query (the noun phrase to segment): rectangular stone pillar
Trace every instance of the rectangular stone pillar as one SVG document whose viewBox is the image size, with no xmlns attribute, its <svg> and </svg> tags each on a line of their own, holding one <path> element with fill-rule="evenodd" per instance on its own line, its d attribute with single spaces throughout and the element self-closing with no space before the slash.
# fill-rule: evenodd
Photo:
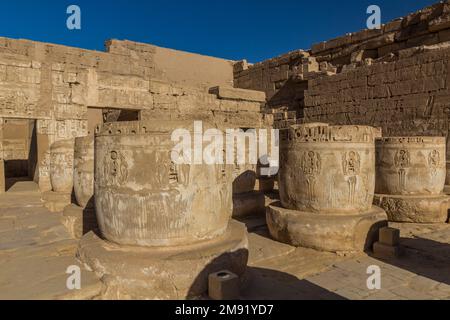
<svg viewBox="0 0 450 320">
<path fill-rule="evenodd" d="M 4 161 L 2 158 L 0 161 L 0 194 L 2 194 L 6 192 L 6 188 L 5 183 L 6 185 L 5 176 L 5 170 Z"/>
<path fill-rule="evenodd" d="M 49 149 L 51 142 L 51 134 L 53 133 L 52 126 L 51 122 L 47 120 L 37 120 L 37 130 L 36 134 L 37 146 L 37 179 L 34 180 L 39 184 L 40 191 L 43 192 L 51 190 L 50 180 L 49 175 L 49 162 L 50 158 L 49 153 Z"/>
<path fill-rule="evenodd" d="M 6 186 L 5 167 L 4 159 L 3 144 L 3 137 L 4 119 L 0 117 L 0 194 L 5 193 L 6 191 Z"/>
</svg>

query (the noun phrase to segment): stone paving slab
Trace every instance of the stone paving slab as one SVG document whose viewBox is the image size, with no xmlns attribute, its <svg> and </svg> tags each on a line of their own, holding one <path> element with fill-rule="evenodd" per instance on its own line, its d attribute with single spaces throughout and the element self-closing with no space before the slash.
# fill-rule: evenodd
<svg viewBox="0 0 450 320">
<path fill-rule="evenodd" d="M 82 268 L 75 257 L 78 241 L 72 238 L 61 222 L 61 215 L 49 212 L 43 205 L 40 199 L 40 194 L 31 183 L 17 183 L 5 194 L 0 196 L 0 299 L 91 299 L 100 293 L 102 286 L 95 274 Z M 68 266 L 79 265 L 81 273 L 81 290 L 67 290 L 66 280 L 70 275 L 66 273 Z"/>
<path fill-rule="evenodd" d="M 359 254 L 342 257 L 333 254 L 300 248 L 278 258 L 263 260 L 259 260 L 252 265 L 254 278 L 259 280 L 257 286 L 249 288 L 244 298 L 258 298 L 257 291 L 264 299 L 340 299 L 369 300 L 387 300 L 450 299 L 450 224 L 426 225 L 400 224 L 391 225 L 400 229 L 402 238 L 401 242 L 406 248 L 406 255 L 402 258 L 383 261 L 364 254 Z M 367 286 L 367 280 L 369 276 L 367 268 L 375 265 L 381 268 L 381 290 L 369 290 Z M 271 293 L 270 287 L 277 288 L 275 293 Z M 263 293 L 265 289 L 270 291 Z"/>
<path fill-rule="evenodd" d="M 268 259 L 280 257 L 288 254 L 294 251 L 295 249 L 294 247 L 281 243 L 276 242 L 271 240 L 266 237 L 259 235 L 255 233 L 250 233 L 248 237 L 249 241 L 249 258 L 248 265 L 256 265 L 259 261 L 263 261 Z"/>
<path fill-rule="evenodd" d="M 249 231 L 249 285 L 242 293 L 242 299 L 280 299 L 285 300 L 324 299 L 331 300 L 342 299 L 371 300 L 450 299 L 450 224 L 429 225 L 407 224 L 390 224 L 401 230 L 401 243 L 406 248 L 404 257 L 399 259 L 381 260 L 365 254 L 340 255 L 303 248 L 296 248 L 270 239 L 263 216 L 249 217 L 245 222 Z M 29 185 L 16 187 L 0 197 L 0 299 L 94 299 L 98 297 L 102 289 L 101 283 L 94 273 L 81 268 L 82 290 L 69 291 L 66 287 L 67 267 L 71 265 L 78 265 L 75 255 L 78 243 L 61 224 L 61 213 L 52 213 L 43 207 L 39 193 Z M 379 266 L 381 270 L 381 290 L 371 290 L 367 289 L 367 268 L 373 265 Z"/>
</svg>

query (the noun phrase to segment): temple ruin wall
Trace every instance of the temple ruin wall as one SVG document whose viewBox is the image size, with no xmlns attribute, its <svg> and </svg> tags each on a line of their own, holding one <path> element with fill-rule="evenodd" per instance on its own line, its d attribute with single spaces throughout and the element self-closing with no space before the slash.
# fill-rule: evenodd
<svg viewBox="0 0 450 320">
<path fill-rule="evenodd" d="M 318 121 L 336 124 L 369 124 L 383 128 L 383 136 L 447 135 L 448 125 L 448 109 L 450 105 L 450 44 L 401 51 L 398 57 L 389 62 L 382 62 L 360 67 L 331 76 L 310 80 L 308 88 L 305 93 L 304 122 Z"/>
<path fill-rule="evenodd" d="M 310 50 L 298 50 L 253 65 L 244 60 L 235 64 L 234 73 L 234 83 L 236 87 L 241 88 L 265 91 L 268 99 L 268 107 L 284 111 L 295 111 L 297 119 L 304 117 L 303 108 L 311 105 L 305 105 L 305 95 L 309 87 L 308 79 L 325 78 L 334 74 L 363 65 L 367 61 L 374 61 L 395 55 L 397 56 L 401 50 L 424 45 L 430 46 L 450 41 L 450 1 L 445 1 L 423 9 L 419 11 L 382 25 L 381 29 L 371 30 L 364 30 L 313 45 Z M 290 120 L 295 120 L 291 116 Z"/>
<path fill-rule="evenodd" d="M 137 118 L 130 120 L 163 119 L 207 120 L 220 127 L 237 127 L 250 128 L 262 126 L 261 106 L 265 101 L 265 94 L 256 95 L 237 89 L 237 95 L 232 92 L 233 65 L 231 61 L 161 48 L 154 46 L 127 41 L 111 40 L 106 43 L 107 52 L 93 51 L 26 40 L 19 40 L 0 38 L 0 119 L 24 119 L 36 120 L 36 129 L 38 149 L 37 163 L 45 162 L 45 154 L 52 143 L 64 139 L 85 136 L 93 131 L 96 125 L 103 122 L 110 115 L 104 113 L 112 110 L 112 121 L 118 120 L 114 110 L 121 112 L 129 111 L 138 113 Z M 28 153 L 29 148 L 21 137 L 14 141 L 2 139 L 0 146 L 1 158 L 7 161 L 16 159 L 17 154 Z M 209 92 L 210 87 L 229 87 L 228 93 L 220 96 Z"/>
</svg>

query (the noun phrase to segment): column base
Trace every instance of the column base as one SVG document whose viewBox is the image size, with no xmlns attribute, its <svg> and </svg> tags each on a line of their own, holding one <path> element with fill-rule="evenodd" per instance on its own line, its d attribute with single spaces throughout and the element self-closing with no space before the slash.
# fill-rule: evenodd
<svg viewBox="0 0 450 320">
<path fill-rule="evenodd" d="M 275 178 L 271 177 L 258 177 L 256 181 L 255 190 L 263 192 L 269 192 L 273 191 L 274 188 Z"/>
<path fill-rule="evenodd" d="M 61 212 L 67 206 L 71 204 L 71 193 L 66 193 L 50 191 L 49 191 L 42 193 L 42 199 L 44 203 L 44 205 L 49 211 L 54 212 Z"/>
<path fill-rule="evenodd" d="M 374 204 L 384 209 L 388 216 L 389 221 L 396 222 L 423 223 L 445 223 L 448 218 L 448 210 L 450 197 L 444 194 L 436 195 L 421 195 L 417 196 L 403 195 L 392 195 L 376 194 L 374 198 Z"/>
<path fill-rule="evenodd" d="M 194 245 L 167 247 L 144 247 L 122 246 L 101 239 L 91 232 L 82 237 L 79 244 L 78 257 L 85 265 L 96 273 L 103 280 L 104 288 L 100 298 L 107 299 L 185 299 L 197 297 L 207 292 L 209 274 L 224 270 L 228 270 L 240 276 L 245 274 L 248 257 L 248 246 L 247 233 L 245 225 L 232 221 L 229 225 L 227 232 L 219 238 Z"/>
<path fill-rule="evenodd" d="M 94 231 L 97 235 L 99 232 L 95 210 L 93 207 L 83 208 L 74 204 L 70 204 L 63 209 L 62 221 L 65 226 L 74 238 L 80 239 L 82 236 L 90 231 Z"/>
<path fill-rule="evenodd" d="M 445 185 L 444 188 L 443 193 L 447 195 L 450 195 L 450 185 Z"/>
<path fill-rule="evenodd" d="M 239 218 L 251 215 L 256 215 L 261 214 L 262 216 L 265 212 L 265 197 L 263 192 L 257 191 L 251 191 L 253 192 L 242 193 L 233 195 L 233 212 L 232 214 L 233 218 Z"/>
<path fill-rule="evenodd" d="M 271 236 L 278 241 L 292 245 L 310 248 L 322 251 L 339 252 L 359 252 L 371 249 L 372 244 L 378 240 L 378 230 L 388 225 L 386 214 L 382 209 L 374 206 L 369 212 L 350 214 L 324 214 L 286 209 L 281 207 L 281 203 L 278 202 L 267 207 L 266 217 L 268 226 Z"/>
</svg>

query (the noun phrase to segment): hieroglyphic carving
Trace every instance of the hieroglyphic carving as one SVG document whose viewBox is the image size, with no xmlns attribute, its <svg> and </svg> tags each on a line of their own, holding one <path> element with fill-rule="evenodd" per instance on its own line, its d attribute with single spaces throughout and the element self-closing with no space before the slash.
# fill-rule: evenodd
<svg viewBox="0 0 450 320">
<path fill-rule="evenodd" d="M 308 151 L 303 154 L 301 163 L 301 167 L 302 171 L 305 176 L 308 187 L 308 201 L 311 203 L 315 197 L 315 193 L 316 177 L 321 171 L 321 158 L 319 154 L 313 151 Z"/>
<path fill-rule="evenodd" d="M 42 110 L 37 108 L 37 96 L 18 90 L 13 92 L 3 92 L 0 95 L 0 114 L 5 117 L 35 117 L 33 118 L 47 117 L 51 114 L 49 110 Z"/>
<path fill-rule="evenodd" d="M 49 178 L 50 176 L 50 151 L 46 151 L 43 156 L 43 157 L 39 166 L 39 176 L 42 177 Z"/>
<path fill-rule="evenodd" d="M 383 208 L 387 213 L 392 214 L 396 213 L 399 214 L 407 214 L 412 215 L 417 212 L 418 212 L 417 204 L 413 201 L 408 201 L 404 199 L 398 198 L 399 199 L 389 198 L 387 197 L 382 199 L 381 203 L 379 204 L 381 208 Z"/>
<path fill-rule="evenodd" d="M 111 185 L 119 186 L 123 185 L 126 181 L 128 176 L 128 165 L 124 156 L 120 152 L 116 151 L 111 151 L 110 153 L 105 155 L 104 164 L 104 175 L 108 184 Z"/>
<path fill-rule="evenodd" d="M 178 183 L 178 174 L 177 165 L 172 161 L 171 160 L 169 171 L 169 183 Z"/>
<path fill-rule="evenodd" d="M 397 169 L 398 169 L 399 181 L 399 186 L 401 190 L 405 190 L 406 188 L 406 182 L 407 168 L 409 168 L 410 164 L 410 154 L 408 150 L 403 150 L 403 149 L 396 152 L 394 159 L 394 164 Z"/>
<path fill-rule="evenodd" d="M 57 164 L 57 168 L 56 169 L 60 171 L 68 170 L 72 170 L 73 166 L 73 155 L 72 153 L 62 152 L 51 152 L 50 156 L 50 160 L 52 164 Z"/>
<path fill-rule="evenodd" d="M 358 152 L 354 151 L 350 151 L 348 152 L 344 152 L 342 156 L 342 160 L 343 172 L 347 179 L 349 187 L 349 201 L 352 205 L 355 203 L 356 185 L 358 180 L 358 176 L 360 172 L 361 158 Z"/>
<path fill-rule="evenodd" d="M 434 177 L 437 175 L 437 168 L 439 167 L 440 161 L 440 156 L 439 151 L 435 150 L 433 150 L 429 153 L 428 158 L 428 164 L 430 168 L 431 172 L 431 176 Z"/>
</svg>

